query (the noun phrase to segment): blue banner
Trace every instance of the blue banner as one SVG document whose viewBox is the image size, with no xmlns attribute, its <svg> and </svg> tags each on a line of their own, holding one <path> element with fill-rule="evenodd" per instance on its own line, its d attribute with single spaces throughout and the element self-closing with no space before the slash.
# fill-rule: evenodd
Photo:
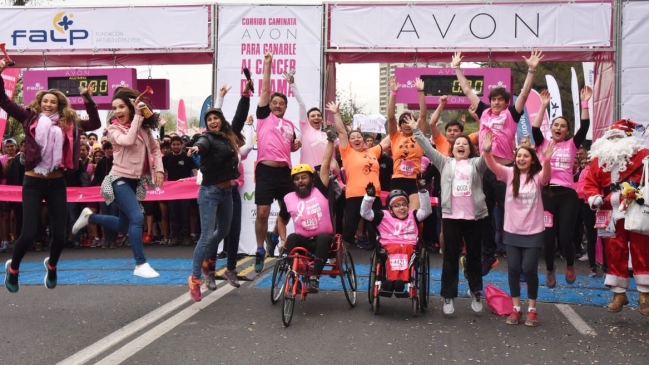
<svg viewBox="0 0 649 365">
<path fill-rule="evenodd" d="M 212 97 L 210 94 L 205 100 L 201 108 L 199 124 L 200 128 L 206 128 L 204 115 L 207 110 L 211 107 L 212 103 Z"/>
<path fill-rule="evenodd" d="M 521 140 L 524 135 L 529 135 L 529 139 L 532 146 L 534 146 L 534 142 L 530 120 L 528 112 L 526 107 L 523 108 L 523 113 L 518 124 L 516 138 L 516 142 L 519 146 Z M 513 95 L 513 101 L 514 106 L 518 97 L 517 95 Z"/>
</svg>

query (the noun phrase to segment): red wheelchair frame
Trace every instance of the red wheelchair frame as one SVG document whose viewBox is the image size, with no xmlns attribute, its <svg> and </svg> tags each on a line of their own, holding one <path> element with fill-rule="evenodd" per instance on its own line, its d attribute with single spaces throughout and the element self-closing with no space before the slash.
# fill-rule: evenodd
<svg viewBox="0 0 649 365">
<path fill-rule="evenodd" d="M 296 297 L 300 296 L 300 300 L 305 301 L 308 293 L 308 281 L 311 276 L 316 257 L 306 249 L 302 247 L 295 247 L 289 254 L 282 257 L 277 261 L 272 274 L 271 295 L 271 303 L 275 305 L 283 295 L 282 320 L 285 327 L 289 327 L 293 314 Z M 356 306 L 357 279 L 353 260 L 340 236 L 336 235 L 333 242 L 335 247 L 329 249 L 329 256 L 337 258 L 333 264 L 326 262 L 321 275 L 340 276 L 344 293 L 349 304 L 352 308 Z"/>
<path fill-rule="evenodd" d="M 378 314 L 380 306 L 380 296 L 389 297 L 393 296 L 404 298 L 410 298 L 412 301 L 412 314 L 416 317 L 427 310 L 430 296 L 430 260 L 428 252 L 423 246 L 420 239 L 414 251 L 415 259 L 409 266 L 409 273 L 408 290 L 403 292 L 386 291 L 381 288 L 382 282 L 377 277 L 387 278 L 385 260 L 380 257 L 380 245 L 373 253 L 370 264 L 370 276 L 368 286 L 368 300 L 374 314 Z"/>
</svg>

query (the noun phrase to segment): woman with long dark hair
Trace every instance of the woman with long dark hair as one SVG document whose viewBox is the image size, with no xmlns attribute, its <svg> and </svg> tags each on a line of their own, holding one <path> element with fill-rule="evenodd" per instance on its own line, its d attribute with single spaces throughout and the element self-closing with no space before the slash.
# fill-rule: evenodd
<svg viewBox="0 0 649 365">
<path fill-rule="evenodd" d="M 40 91 L 26 109 L 16 104 L 6 96 L 3 80 L 0 76 L 0 107 L 10 116 L 22 123 L 25 136 L 25 173 L 22 193 L 23 215 L 23 228 L 20 236 L 16 241 L 12 258 L 5 263 L 5 285 L 10 292 L 17 292 L 19 288 L 18 276 L 20 263 L 29 248 L 37 240 L 39 220 L 33 217 L 40 217 L 41 205 L 44 200 L 48 209 L 51 233 L 50 256 L 44 260 L 45 273 L 44 284 L 49 290 L 57 286 L 57 264 L 66 241 L 67 198 L 65 179 L 62 171 L 69 169 L 78 169 L 79 159 L 79 130 L 95 130 L 101 127 L 96 104 L 91 100 L 92 88 L 82 90 L 89 119 L 85 120 L 79 119 L 76 111 L 72 109 L 68 99 L 61 91 L 54 89 Z M 0 61 L 0 73 L 6 68 L 6 59 Z"/>
<path fill-rule="evenodd" d="M 548 143 L 540 159 L 533 148 L 526 146 L 520 146 L 515 152 L 514 167 L 506 167 L 498 163 L 492 154 L 493 133 L 488 132 L 482 142 L 483 156 L 489 169 L 493 171 L 497 179 L 506 183 L 506 191 L 503 241 L 507 249 L 508 279 L 514 309 L 505 322 L 512 325 L 518 324 L 521 319 L 520 288 L 520 278 L 522 273 L 526 276 L 528 299 L 528 311 L 525 323 L 528 326 L 537 326 L 538 322 L 535 304 L 536 304 L 539 283 L 537 269 L 544 241 L 544 223 L 542 193 L 542 188 L 547 185 L 550 180 L 551 171 L 550 160 L 554 151 L 554 141 Z"/>
<path fill-rule="evenodd" d="M 250 104 L 249 88 L 253 81 L 249 81 L 243 93 L 236 110 L 232 125 L 228 122 L 220 108 L 212 108 L 207 110 L 204 117 L 206 129 L 188 149 L 188 154 L 194 153 L 200 155 L 200 170 L 203 176 L 197 199 L 201 226 L 201 234 L 194 252 L 192 272 L 188 279 L 190 297 L 197 302 L 202 300 L 201 287 L 201 275 L 205 275 L 205 282 L 208 289 L 215 290 L 214 275 L 215 263 L 212 259 L 215 255 L 220 241 L 229 235 L 231 226 L 233 211 L 233 204 L 231 180 L 239 178 L 239 150 L 244 144 L 244 138 L 241 132 L 249 110 Z M 236 254 L 232 248 L 228 253 L 228 262 L 225 276 L 231 285 L 239 287 L 236 270 Z M 238 248 L 238 242 L 231 242 Z"/>
<path fill-rule="evenodd" d="M 150 102 L 145 98 L 138 100 L 140 94 L 135 90 L 123 87 L 115 90 L 112 105 L 112 117 L 106 132 L 113 147 L 113 165 L 109 174 L 105 177 L 101 186 L 101 192 L 108 205 L 115 203 L 120 211 L 119 217 L 93 213 L 89 208 L 85 208 L 73 227 L 73 235 L 89 223 L 105 226 L 115 232 L 128 232 L 135 263 L 134 275 L 145 278 L 154 278 L 160 275 L 147 263 L 143 249 L 142 235 L 144 218 L 139 201 L 143 200 L 146 195 L 145 183 L 151 186 L 162 186 L 164 179 L 164 173 L 159 146 L 151 131 L 158 126 L 159 114 L 151 112 Z"/>
</svg>

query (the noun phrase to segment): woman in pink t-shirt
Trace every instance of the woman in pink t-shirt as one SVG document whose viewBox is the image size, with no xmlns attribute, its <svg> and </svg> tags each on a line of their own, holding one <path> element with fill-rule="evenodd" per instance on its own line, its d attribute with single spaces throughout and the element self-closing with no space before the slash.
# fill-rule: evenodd
<svg viewBox="0 0 649 365">
<path fill-rule="evenodd" d="M 571 139 L 566 138 L 570 131 L 568 120 L 562 115 L 553 119 L 550 126 L 551 138 L 545 138 L 540 128 L 542 123 L 545 112 L 550 104 L 550 93 L 546 90 L 541 92 L 541 105 L 532 126 L 532 132 L 536 148 L 543 149 L 551 142 L 555 143 L 555 153 L 550 160 L 552 171 L 548 189 L 544 191 L 543 198 L 544 208 L 553 219 L 545 230 L 544 255 L 546 266 L 546 282 L 548 287 L 553 288 L 556 284 L 554 258 L 555 260 L 555 242 L 563 252 L 567 265 L 565 275 L 566 282 L 571 285 L 577 279 L 574 268 L 575 248 L 573 241 L 580 206 L 573 180 L 573 164 L 577 152 L 585 138 L 590 124 L 588 106 L 588 101 L 593 93 L 590 87 L 585 86 L 581 91 L 581 126 Z"/>
<path fill-rule="evenodd" d="M 519 324 L 521 317 L 520 292 L 520 277 L 522 273 L 527 277 L 528 291 L 528 312 L 525 324 L 529 326 L 538 326 L 537 316 L 535 307 L 539 284 L 537 270 L 540 255 L 544 240 L 544 224 L 542 194 L 542 189 L 550 180 L 551 169 L 550 160 L 554 151 L 554 141 L 551 141 L 543 152 L 541 161 L 532 147 L 520 146 L 515 153 L 514 167 L 506 167 L 497 163 L 491 152 L 493 139 L 493 133 L 487 133 L 482 144 L 483 156 L 489 169 L 495 173 L 497 179 L 507 184 L 505 204 L 504 228 L 503 241 L 506 246 L 508 267 L 508 280 L 514 308 L 507 320 L 506 324 Z"/>
</svg>

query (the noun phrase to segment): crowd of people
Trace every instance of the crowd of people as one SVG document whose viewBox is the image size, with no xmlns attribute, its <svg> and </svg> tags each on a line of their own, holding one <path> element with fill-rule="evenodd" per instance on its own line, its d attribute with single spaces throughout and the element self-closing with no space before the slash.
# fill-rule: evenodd
<svg viewBox="0 0 649 365">
<path fill-rule="evenodd" d="M 633 128 L 629 120 L 617 123 L 587 151 L 583 143 L 590 124 L 588 103 L 593 91 L 587 86 L 581 90 L 580 127 L 570 138 L 570 122 L 563 116 L 550 121 L 550 132 L 544 135 L 540 128 L 551 97 L 546 90 L 541 93 L 541 106 L 532 125 L 532 133 L 517 145 L 515 135 L 543 53 L 534 51 L 525 60 L 529 71 L 516 101 L 510 105 L 511 95 L 505 88 L 491 88 L 487 105 L 475 93 L 461 70 L 462 54 L 455 53 L 450 63 L 471 106 L 468 113 L 479 123 L 478 133 L 464 134 L 464 119 L 449 121 L 440 131 L 440 116 L 447 102 L 444 96 L 428 121 L 423 80 L 415 79 L 420 111 L 395 114 L 399 84 L 390 80 L 387 133 L 383 138 L 344 126 L 336 101 L 325 105 L 335 120 L 324 123 L 321 109 L 305 107 L 292 72 L 284 74 L 298 101 L 300 138 L 295 123 L 285 118 L 288 102 L 286 95 L 270 91 L 272 52 L 265 53 L 262 86 L 254 117 L 249 115 L 253 81 L 248 81 L 230 123 L 220 107 L 230 87 L 222 86 L 215 106 L 204 114 L 205 130 L 189 138 L 163 132 L 165 122 L 138 92 L 125 87 L 115 90 L 107 127 L 102 137 L 87 132 L 101 127 L 91 88 L 83 90 L 87 118 L 79 118 L 63 94 L 56 90 L 42 90 L 27 107 L 19 106 L 0 92 L 0 107 L 23 124 L 25 139 L 19 147 L 13 139 L 4 140 L 1 158 L 3 183 L 22 186 L 22 203 L 2 203 L 2 253 L 13 243 L 12 258 L 6 262 L 5 285 L 10 292 L 19 291 L 19 264 L 28 250 L 49 246 L 50 256 L 44 260 L 46 288 L 53 289 L 57 282 L 57 264 L 64 245 L 111 248 L 128 242 L 133 252 L 136 277 L 153 278 L 160 274 L 146 262 L 143 246 L 155 241 L 170 246 L 196 244 L 188 285 L 192 300 L 201 301 L 201 288 L 215 290 L 216 259 L 228 257 L 224 277 L 232 286 L 239 287 L 236 265 L 241 227 L 241 200 L 237 188 L 243 184 L 243 163 L 252 148 L 253 135 L 243 135 L 244 125 L 257 122 L 257 159 L 255 163 L 256 245 L 254 271 L 262 273 L 266 258 L 299 246 L 311 250 L 317 259 L 309 284 L 309 291 L 319 291 L 319 277 L 335 234 L 340 234 L 344 243 L 367 250 L 422 241 L 426 248 L 443 254 L 441 294 L 444 314 L 452 315 L 458 291 L 460 265 L 468 281 L 472 310 L 482 311 L 483 277 L 500 262 L 497 256 L 506 257 L 513 311 L 505 323 L 520 324 L 524 311 L 526 326 L 537 326 L 538 269 L 541 256 L 545 263 L 545 282 L 550 289 L 557 285 L 555 256 L 565 258 L 565 281 L 570 285 L 576 281 L 575 260 L 580 256 L 588 260 L 592 276 L 596 276 L 595 247 L 597 239 L 596 215 L 612 211 L 606 230 L 619 232 L 604 239 L 606 282 L 615 294 L 607 309 L 615 313 L 628 303 L 625 292 L 629 282 L 628 257 L 630 252 L 640 299 L 640 313 L 649 314 L 649 236 L 627 231 L 619 211 L 619 182 L 640 180 L 642 159 L 649 154 L 627 131 Z M 196 176 L 200 185 L 196 199 L 143 202 L 147 187 Z M 66 202 L 66 186 L 100 186 L 105 202 L 83 204 Z M 281 208 L 274 227 L 269 227 L 270 206 L 275 200 Z M 521 281 L 527 284 L 527 311 L 523 310 L 520 298 Z M 382 190 L 389 193 L 385 206 L 374 196 Z M 293 166 L 290 154 L 299 151 L 301 163 Z M 429 197 L 438 197 L 439 205 L 432 206 Z M 292 219 L 295 233 L 286 232 Z M 160 127 L 159 141 L 152 133 Z M 0 62 L 0 72 L 7 66 L 4 60 Z M 430 126 L 432 138 L 425 137 Z M 222 241 L 224 253 L 217 252 Z"/>
</svg>

